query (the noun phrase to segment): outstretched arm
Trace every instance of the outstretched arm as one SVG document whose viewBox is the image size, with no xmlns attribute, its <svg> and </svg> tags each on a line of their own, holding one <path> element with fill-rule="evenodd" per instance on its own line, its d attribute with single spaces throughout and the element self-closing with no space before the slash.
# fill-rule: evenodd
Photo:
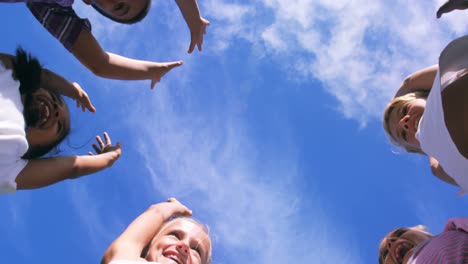
<svg viewBox="0 0 468 264">
<path fill-rule="evenodd" d="M 441 180 L 445 182 L 455 186 L 459 186 L 454 179 L 447 174 L 443 169 L 437 160 L 433 157 L 429 157 L 430 167 L 431 167 L 431 171 L 433 174 L 435 176 Z"/>
<path fill-rule="evenodd" d="M 72 83 L 60 75 L 51 71 L 47 69 L 43 69 L 41 73 L 41 87 L 51 90 L 75 100 L 80 107 L 82 107 L 84 112 L 85 108 L 92 112 L 96 111 L 89 98 L 86 92 L 76 83 Z M 6 68 L 11 69 L 13 68 L 12 62 L 16 58 L 12 55 L 0 53 L 0 61 L 4 64 Z"/>
<path fill-rule="evenodd" d="M 135 219 L 127 228 L 109 247 L 106 251 L 102 259 L 101 264 L 107 264 L 114 260 L 141 260 L 140 255 L 144 248 L 158 232 L 163 224 L 172 217 L 181 216 L 190 216 L 192 212 L 174 198 L 169 198 L 168 201 L 150 206 L 147 210 Z"/>
<path fill-rule="evenodd" d="M 406 77 L 398 91 L 396 93 L 394 97 L 401 96 L 412 92 L 419 91 L 430 91 L 438 70 L 438 64 L 431 66 L 415 72 L 410 75 Z"/>
<path fill-rule="evenodd" d="M 44 158 L 32 160 L 30 160 L 26 166 L 16 178 L 17 189 L 34 189 L 48 186 L 67 179 L 72 179 L 97 172 L 109 167 L 121 156 L 121 147 L 119 143 L 115 146 L 112 146 L 110 139 L 105 132 L 106 144 L 104 144 L 98 135 L 97 138 L 100 148 L 93 146 L 95 149 L 99 150 L 98 155 L 80 156 L 68 156 Z"/>
<path fill-rule="evenodd" d="M 206 28 L 209 24 L 209 21 L 201 17 L 199 9 L 196 0 L 175 0 L 183 16 L 186 23 L 189 28 L 191 35 L 191 42 L 187 53 L 192 53 L 196 45 L 199 51 L 203 50 L 202 49 L 203 41 L 203 35 L 206 34 Z"/>
<path fill-rule="evenodd" d="M 96 112 L 96 110 L 92 104 L 86 92 L 82 89 L 80 85 L 76 83 L 72 83 L 63 77 L 47 69 L 43 69 L 41 76 L 41 87 L 51 90 L 68 97 L 76 101 L 79 108 L 80 106 L 84 112 L 86 108 L 91 112 Z"/>
<path fill-rule="evenodd" d="M 151 80 L 151 89 L 167 73 L 174 68 L 182 65 L 182 61 L 162 63 L 159 63 L 132 59 L 104 51 L 101 47 L 90 31 L 83 29 L 79 35 L 71 51 L 74 56 L 85 66 L 96 75 L 105 78 L 127 80 Z"/>
</svg>

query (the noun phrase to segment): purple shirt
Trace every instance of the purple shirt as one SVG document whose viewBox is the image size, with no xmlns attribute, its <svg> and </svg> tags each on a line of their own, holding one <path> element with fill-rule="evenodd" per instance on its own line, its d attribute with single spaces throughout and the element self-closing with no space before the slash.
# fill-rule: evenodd
<svg viewBox="0 0 468 264">
<path fill-rule="evenodd" d="M 8 3 L 25 2 L 32 13 L 41 24 L 57 39 L 62 43 L 67 50 L 71 52 L 74 45 L 80 33 L 84 30 L 91 31 L 91 25 L 88 19 L 83 19 L 77 16 L 72 7 L 73 0 L 41 0 L 37 1 L 25 0 L 0 0 L 0 3 Z"/>
<path fill-rule="evenodd" d="M 60 5 L 64 7 L 71 7 L 74 2 L 74 0 L 0 0 L 0 3 L 17 3 L 22 2 L 27 3 L 34 2 L 52 4 L 56 4 Z"/>
<path fill-rule="evenodd" d="M 413 261 L 409 261 L 409 264 L 424 264 L 428 263 L 453 264 L 457 264 L 468 263 L 468 218 L 453 218 L 448 221 L 444 229 L 440 235 L 434 237 L 417 249 L 412 257 Z"/>
</svg>

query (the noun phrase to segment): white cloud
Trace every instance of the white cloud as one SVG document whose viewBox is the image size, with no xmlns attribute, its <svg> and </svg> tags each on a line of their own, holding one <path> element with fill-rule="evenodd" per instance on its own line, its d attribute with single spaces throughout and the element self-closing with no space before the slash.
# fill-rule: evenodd
<svg viewBox="0 0 468 264">
<path fill-rule="evenodd" d="M 232 254 L 234 263 L 244 263 L 250 261 L 257 263 L 290 263 L 293 259 L 297 263 L 306 263 L 311 259 L 318 260 L 322 263 L 338 263 L 344 259 L 348 263 L 361 263 L 353 248 L 347 246 L 346 230 L 335 225 L 321 209 L 320 199 L 315 203 L 306 206 L 313 208 L 313 219 L 303 220 L 302 209 L 306 207 L 303 198 L 298 198 L 298 169 L 295 161 L 297 155 L 293 141 L 288 135 L 288 128 L 277 132 L 284 135 L 286 143 L 281 153 L 267 153 L 259 151 L 247 132 L 244 123 L 238 114 L 239 103 L 228 90 L 229 99 L 222 109 L 216 108 L 208 113 L 199 113 L 192 107 L 197 104 L 189 89 L 182 97 L 176 96 L 168 86 L 158 91 L 158 96 L 139 99 L 140 105 L 151 106 L 152 119 L 141 118 L 145 115 L 145 109 L 134 109 L 129 117 L 129 127 L 138 127 L 138 149 L 150 176 L 153 188 L 150 193 L 155 191 L 164 197 L 176 197 L 191 204 L 196 216 L 206 219 L 215 238 L 215 259 L 222 253 L 216 249 L 222 247 L 225 254 Z M 315 190 L 309 190 L 309 196 L 319 196 Z M 176 86 L 174 79 L 171 84 Z"/>
<path fill-rule="evenodd" d="M 403 78 L 412 72 L 435 63 L 442 48 L 450 40 L 466 32 L 467 18 L 460 12 L 454 12 L 444 16 L 441 20 L 435 20 L 435 12 L 442 1 L 420 2 L 414 1 L 368 2 L 356 1 L 264 0 L 249 4 L 236 4 L 236 8 L 220 8 L 233 5 L 217 1 L 204 4 L 208 14 L 214 16 L 214 24 L 223 30 L 214 32 L 216 36 L 218 49 L 224 49 L 227 53 L 235 38 L 247 40 L 256 47 L 255 52 L 261 51 L 284 67 L 289 73 L 293 64 L 299 77 L 310 76 L 302 80 L 316 79 L 322 82 L 324 88 L 339 101 L 338 109 L 348 118 L 352 118 L 364 124 L 370 119 L 379 118 L 384 106 L 397 88 Z M 261 60 L 265 55 L 257 56 Z M 256 10 L 251 13 L 245 10 Z M 266 48 L 258 48 L 258 44 Z M 286 66 L 283 61 L 289 62 Z"/>
</svg>

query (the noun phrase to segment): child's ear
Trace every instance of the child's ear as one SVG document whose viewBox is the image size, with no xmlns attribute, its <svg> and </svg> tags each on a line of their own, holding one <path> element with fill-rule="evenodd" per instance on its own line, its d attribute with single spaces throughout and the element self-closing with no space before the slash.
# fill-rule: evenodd
<svg viewBox="0 0 468 264">
<path fill-rule="evenodd" d="M 92 4 L 93 0 L 83 0 L 83 2 L 87 5 L 88 5 Z"/>
</svg>

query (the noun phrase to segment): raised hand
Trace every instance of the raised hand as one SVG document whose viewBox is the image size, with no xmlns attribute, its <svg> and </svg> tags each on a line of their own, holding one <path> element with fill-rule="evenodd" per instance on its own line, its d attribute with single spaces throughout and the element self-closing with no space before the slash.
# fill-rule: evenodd
<svg viewBox="0 0 468 264">
<path fill-rule="evenodd" d="M 203 38 L 206 33 L 206 27 L 210 24 L 209 21 L 201 17 L 200 16 L 199 20 L 192 22 L 188 23 L 189 28 L 191 33 L 191 42 L 188 51 L 189 54 L 191 54 L 196 46 L 197 46 L 199 51 L 202 51 L 203 39 Z"/>
<path fill-rule="evenodd" d="M 96 136 L 96 140 L 98 144 L 99 145 L 93 144 L 92 146 L 96 153 L 98 155 L 110 152 L 114 152 L 119 155 L 117 155 L 116 159 L 120 158 L 121 153 L 121 145 L 122 144 L 118 143 L 114 146 L 112 143 L 110 138 L 107 132 L 103 133 L 105 141 L 105 145 L 104 143 L 99 135 Z M 91 152 L 89 152 L 89 155 L 95 155 Z"/>
<path fill-rule="evenodd" d="M 438 19 L 439 18 L 445 13 L 448 13 L 454 10 L 463 10 L 468 8 L 468 1 L 464 0 L 448 0 L 438 8 L 436 15 Z"/>
<path fill-rule="evenodd" d="M 178 201 L 178 200 L 174 198 L 170 198 L 165 202 L 164 202 L 154 205 L 157 211 L 157 212 L 161 213 L 166 222 L 170 218 L 174 217 L 183 216 L 190 216 L 192 215 L 192 211 Z"/>
<path fill-rule="evenodd" d="M 77 95 L 75 99 L 77 104 L 77 107 L 82 109 L 83 112 L 87 109 L 91 112 L 95 113 L 96 111 L 95 107 L 92 104 L 87 94 L 81 87 L 78 83 L 74 82 L 73 85 L 75 88 Z"/>
<path fill-rule="evenodd" d="M 153 89 L 156 83 L 158 83 L 164 75 L 174 68 L 180 66 L 184 63 L 182 61 L 178 61 L 176 62 L 158 63 L 154 63 L 154 66 L 151 67 L 152 74 L 151 89 Z"/>
</svg>

